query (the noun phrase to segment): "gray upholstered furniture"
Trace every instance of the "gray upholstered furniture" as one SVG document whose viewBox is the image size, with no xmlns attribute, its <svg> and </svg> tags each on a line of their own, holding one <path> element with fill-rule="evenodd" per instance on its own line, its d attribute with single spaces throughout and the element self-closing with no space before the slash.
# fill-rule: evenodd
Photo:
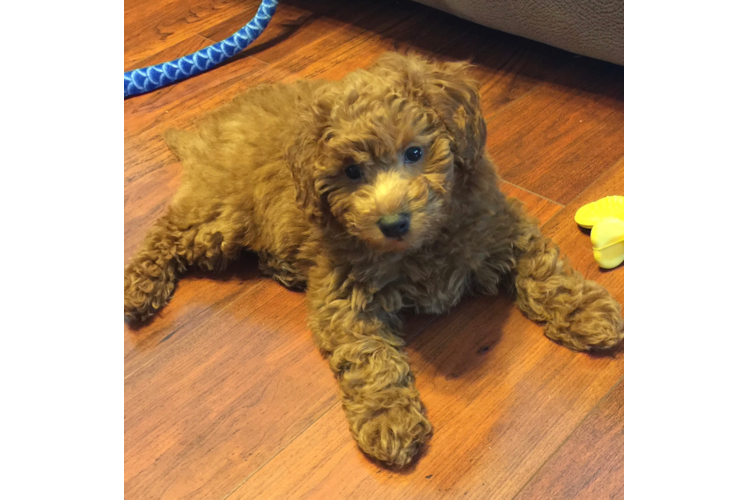
<svg viewBox="0 0 748 500">
<path fill-rule="evenodd" d="M 485 26 L 541 42 L 579 54 L 623 65 L 624 61 L 624 0 L 415 0 L 419 2 Z"/>
</svg>

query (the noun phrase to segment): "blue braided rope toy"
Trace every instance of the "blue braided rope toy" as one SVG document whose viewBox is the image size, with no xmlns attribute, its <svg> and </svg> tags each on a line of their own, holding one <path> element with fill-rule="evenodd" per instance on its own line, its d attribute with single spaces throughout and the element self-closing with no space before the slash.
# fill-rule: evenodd
<svg viewBox="0 0 748 500">
<path fill-rule="evenodd" d="M 254 18 L 241 29 L 228 38 L 194 53 L 168 62 L 130 71 L 124 74 L 124 98 L 153 91 L 164 86 L 196 75 L 204 72 L 227 60 L 243 50 L 261 35 L 273 16 L 279 0 L 263 0 Z"/>
</svg>

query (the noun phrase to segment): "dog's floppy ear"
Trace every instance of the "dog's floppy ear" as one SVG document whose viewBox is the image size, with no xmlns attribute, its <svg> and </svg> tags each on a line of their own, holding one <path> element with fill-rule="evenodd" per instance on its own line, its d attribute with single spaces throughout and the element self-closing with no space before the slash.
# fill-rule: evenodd
<svg viewBox="0 0 748 500">
<path fill-rule="evenodd" d="M 330 111 L 330 105 L 325 92 L 318 92 L 311 107 L 305 106 L 300 106 L 300 115 L 294 118 L 297 123 L 295 135 L 286 150 L 285 160 L 289 167 L 295 184 L 297 205 L 304 210 L 310 220 L 317 224 L 322 224 L 328 212 L 326 202 L 321 195 L 316 185 L 318 169 L 319 151 L 323 139 L 322 135 L 326 129 Z"/>
<path fill-rule="evenodd" d="M 400 78 L 409 92 L 415 97 L 421 99 L 436 112 L 449 132 L 454 138 L 453 148 L 457 163 L 469 170 L 484 153 L 486 138 L 486 126 L 481 109 L 478 82 L 469 76 L 470 64 L 463 62 L 445 63 L 428 61 L 422 57 L 391 52 L 384 55 L 370 68 L 370 72 L 386 77 Z"/>
</svg>

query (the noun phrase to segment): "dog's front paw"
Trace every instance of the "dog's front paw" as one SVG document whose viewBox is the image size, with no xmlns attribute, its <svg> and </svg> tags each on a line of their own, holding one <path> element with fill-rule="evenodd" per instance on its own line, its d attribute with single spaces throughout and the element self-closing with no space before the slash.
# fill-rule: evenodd
<svg viewBox="0 0 748 500">
<path fill-rule="evenodd" d="M 432 435 L 432 426 L 425 416 L 423 406 L 419 399 L 409 401 L 404 405 L 397 405 L 390 408 L 382 408 L 370 414 L 362 415 L 349 415 L 351 430 L 359 446 L 364 453 L 391 466 L 402 467 L 411 463 Z"/>
<path fill-rule="evenodd" d="M 557 314 L 555 318 L 546 325 L 545 332 L 548 337 L 571 349 L 585 351 L 607 349 L 614 347 L 624 339 L 624 325 L 620 306 L 603 287 L 591 281 L 587 281 L 579 302 L 574 308 L 568 307 L 568 314 Z M 558 312 L 564 312 L 564 307 L 560 306 Z"/>
</svg>

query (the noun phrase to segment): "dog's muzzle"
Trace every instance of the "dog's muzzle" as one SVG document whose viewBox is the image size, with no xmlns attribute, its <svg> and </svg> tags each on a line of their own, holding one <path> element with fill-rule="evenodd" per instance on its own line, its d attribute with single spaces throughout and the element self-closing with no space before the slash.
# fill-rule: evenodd
<svg viewBox="0 0 748 500">
<path fill-rule="evenodd" d="M 405 235 L 410 230 L 410 214 L 406 213 L 400 213 L 386 216 L 381 218 L 378 222 L 378 225 L 383 234 L 388 238 L 399 238 Z"/>
</svg>

